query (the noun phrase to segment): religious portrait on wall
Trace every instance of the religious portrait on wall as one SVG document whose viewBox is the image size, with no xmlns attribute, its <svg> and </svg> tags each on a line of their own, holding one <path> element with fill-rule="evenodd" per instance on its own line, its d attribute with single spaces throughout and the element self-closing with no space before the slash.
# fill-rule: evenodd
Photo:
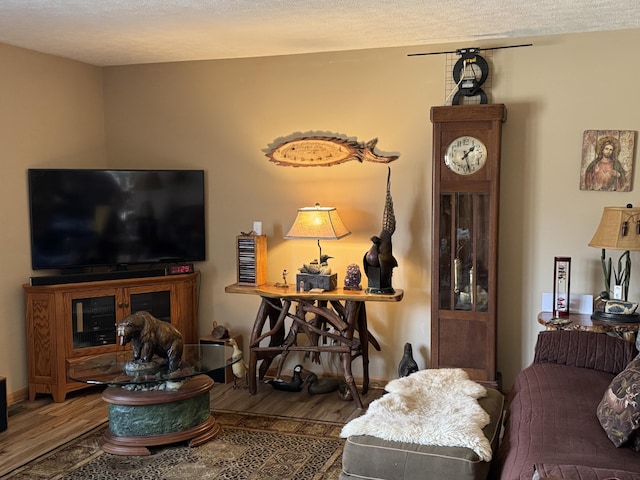
<svg viewBox="0 0 640 480">
<path fill-rule="evenodd" d="M 581 170 L 580 181 L 580 189 L 585 190 L 626 192 L 631 191 L 631 184 L 633 176 L 633 160 L 635 132 L 627 130 L 585 130 L 583 137 Z"/>
</svg>

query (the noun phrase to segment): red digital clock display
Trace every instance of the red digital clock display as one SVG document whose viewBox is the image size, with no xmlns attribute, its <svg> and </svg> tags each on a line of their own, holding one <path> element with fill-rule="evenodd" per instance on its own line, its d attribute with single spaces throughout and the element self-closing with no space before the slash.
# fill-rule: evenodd
<svg viewBox="0 0 640 480">
<path fill-rule="evenodd" d="M 169 266 L 168 272 L 170 275 L 183 274 L 193 273 L 194 272 L 194 268 L 193 264 L 177 264 Z"/>
</svg>

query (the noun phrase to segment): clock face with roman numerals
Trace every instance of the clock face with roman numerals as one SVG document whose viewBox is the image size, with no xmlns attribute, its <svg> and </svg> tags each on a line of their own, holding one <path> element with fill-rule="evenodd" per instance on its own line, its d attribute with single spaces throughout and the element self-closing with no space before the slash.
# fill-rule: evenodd
<svg viewBox="0 0 640 480">
<path fill-rule="evenodd" d="M 457 174 L 464 175 L 470 175 L 478 171 L 484 166 L 487 159 L 487 149 L 484 143 L 475 137 L 465 135 L 457 138 L 452 141 L 447 148 L 444 159 L 446 166 L 452 171 Z"/>
</svg>

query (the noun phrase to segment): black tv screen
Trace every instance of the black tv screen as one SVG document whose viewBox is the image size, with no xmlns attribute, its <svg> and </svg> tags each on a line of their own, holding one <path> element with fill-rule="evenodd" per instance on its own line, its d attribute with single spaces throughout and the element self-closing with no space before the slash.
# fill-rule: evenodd
<svg viewBox="0 0 640 480">
<path fill-rule="evenodd" d="M 99 266 L 122 266 L 138 264 L 151 264 L 205 260 L 205 245 L 204 170 L 107 170 L 85 169 L 28 169 L 28 184 L 30 215 L 32 268 L 36 270 L 45 269 L 74 269 Z"/>
</svg>

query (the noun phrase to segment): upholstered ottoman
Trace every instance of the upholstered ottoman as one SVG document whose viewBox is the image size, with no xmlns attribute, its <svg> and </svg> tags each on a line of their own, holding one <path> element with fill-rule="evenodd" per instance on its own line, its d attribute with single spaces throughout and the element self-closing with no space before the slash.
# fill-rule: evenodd
<svg viewBox="0 0 640 480">
<path fill-rule="evenodd" d="M 343 470 L 340 476 L 340 480 L 364 479 L 397 480 L 428 479 L 483 480 L 488 476 L 490 461 L 485 461 L 471 448 L 452 446 L 439 446 L 386 440 L 370 435 L 353 435 L 347 437 L 343 453 Z M 498 445 L 503 416 L 504 398 L 500 392 L 494 389 L 487 388 L 487 396 L 478 399 L 478 403 L 490 418 L 489 424 L 482 428 L 482 432 L 490 444 L 492 453 L 496 451 Z M 424 419 L 425 423 L 429 421 L 428 417 Z"/>
</svg>

